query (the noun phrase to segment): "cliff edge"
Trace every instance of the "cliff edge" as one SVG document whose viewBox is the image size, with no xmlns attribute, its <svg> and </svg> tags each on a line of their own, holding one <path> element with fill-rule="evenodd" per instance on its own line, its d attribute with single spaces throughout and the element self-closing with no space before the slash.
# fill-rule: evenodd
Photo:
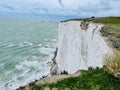
<svg viewBox="0 0 120 90">
<path fill-rule="evenodd" d="M 111 48 L 109 47 L 103 38 L 100 32 L 104 26 L 104 24 L 92 22 L 93 21 L 81 20 L 69 20 L 67 21 L 62 21 L 59 25 L 59 29 L 58 44 L 57 49 L 55 55 L 55 56 L 52 61 L 51 73 L 52 75 L 64 73 L 72 74 L 79 70 L 86 70 L 90 67 L 96 68 L 97 67 L 103 67 L 106 56 L 111 54 L 112 52 Z"/>
</svg>

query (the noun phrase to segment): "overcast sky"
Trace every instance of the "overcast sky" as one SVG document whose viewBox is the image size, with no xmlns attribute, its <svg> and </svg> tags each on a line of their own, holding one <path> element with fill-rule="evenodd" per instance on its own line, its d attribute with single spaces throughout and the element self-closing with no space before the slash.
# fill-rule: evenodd
<svg viewBox="0 0 120 90">
<path fill-rule="evenodd" d="M 26 15 L 31 16 L 29 15 L 38 16 L 44 16 L 44 15 L 48 16 L 52 16 L 71 17 L 83 17 L 100 16 L 98 17 L 105 16 L 120 16 L 120 0 L 0 0 L 0 14 L 2 15 L 9 14 L 22 15 Z"/>
</svg>

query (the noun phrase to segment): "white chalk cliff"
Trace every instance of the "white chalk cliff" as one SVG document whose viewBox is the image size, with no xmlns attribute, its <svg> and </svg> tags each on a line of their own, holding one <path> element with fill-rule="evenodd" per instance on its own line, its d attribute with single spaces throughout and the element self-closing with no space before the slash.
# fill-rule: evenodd
<svg viewBox="0 0 120 90">
<path fill-rule="evenodd" d="M 111 50 L 106 43 L 101 35 L 100 31 L 103 26 L 104 26 L 103 24 L 86 21 L 80 20 L 71 20 L 69 21 L 61 22 L 59 26 L 59 31 L 58 44 L 58 48 L 56 52 L 56 55 L 53 60 L 53 64 L 51 69 L 51 73 L 54 74 L 59 74 L 64 71 L 66 71 L 70 74 L 72 74 L 79 70 L 87 70 L 89 66 L 90 67 L 103 67 L 105 56 L 111 53 L 112 52 Z"/>
</svg>

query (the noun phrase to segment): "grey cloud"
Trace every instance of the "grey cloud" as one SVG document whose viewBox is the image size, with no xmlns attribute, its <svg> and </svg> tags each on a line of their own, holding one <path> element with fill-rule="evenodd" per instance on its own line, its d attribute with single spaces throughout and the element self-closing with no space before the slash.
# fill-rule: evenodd
<svg viewBox="0 0 120 90">
<path fill-rule="evenodd" d="M 62 0 L 58 0 L 58 4 L 59 3 L 61 7 L 63 7 Z"/>
<path fill-rule="evenodd" d="M 74 16 L 72 15 L 81 16 L 88 16 L 88 17 L 92 15 L 100 16 L 113 15 L 120 15 L 120 11 L 119 10 L 120 6 L 119 3 L 120 5 L 120 0 L 89 0 L 91 1 L 87 0 L 56 0 L 56 2 L 54 2 L 55 7 L 51 7 L 49 3 L 45 2 L 44 1 L 44 0 L 41 0 L 41 2 L 33 2 L 29 4 L 28 3 L 28 2 L 24 4 L 22 4 L 18 6 L 17 6 L 18 4 L 16 3 L 17 8 L 15 8 L 14 4 L 10 6 L 9 4 L 1 5 L 0 6 L 1 11 L 2 9 L 7 11 L 9 10 L 10 12 L 15 11 L 20 11 L 22 14 L 23 12 L 26 13 L 28 12 L 36 15 L 56 15 L 65 16 L 69 15 Z M 43 4 L 42 4 L 43 2 L 45 3 Z M 52 4 L 52 1 L 51 2 Z"/>
<path fill-rule="evenodd" d="M 15 8 L 9 5 L 0 5 L 0 7 L 6 9 L 11 10 L 15 10 Z"/>
</svg>

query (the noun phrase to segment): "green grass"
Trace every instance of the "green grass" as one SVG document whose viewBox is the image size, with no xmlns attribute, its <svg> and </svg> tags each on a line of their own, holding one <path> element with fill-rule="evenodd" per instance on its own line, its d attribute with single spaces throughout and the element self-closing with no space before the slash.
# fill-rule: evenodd
<svg viewBox="0 0 120 90">
<path fill-rule="evenodd" d="M 69 90 L 120 90 L 120 80 L 116 78 L 110 74 L 108 73 L 103 69 L 98 69 L 97 67 L 97 69 L 89 71 L 82 71 L 82 75 L 78 76 L 79 77 L 74 77 L 62 80 L 57 82 L 58 83 L 46 84 L 37 86 L 37 85 L 32 88 L 32 90 L 44 90 L 45 87 L 48 87 L 52 89 L 53 88 L 57 88 L 59 90 L 65 90 L 67 88 Z"/>
<path fill-rule="evenodd" d="M 120 17 L 104 17 L 100 18 L 89 18 L 87 19 L 95 22 L 96 22 L 108 24 L 120 24 Z"/>
</svg>

